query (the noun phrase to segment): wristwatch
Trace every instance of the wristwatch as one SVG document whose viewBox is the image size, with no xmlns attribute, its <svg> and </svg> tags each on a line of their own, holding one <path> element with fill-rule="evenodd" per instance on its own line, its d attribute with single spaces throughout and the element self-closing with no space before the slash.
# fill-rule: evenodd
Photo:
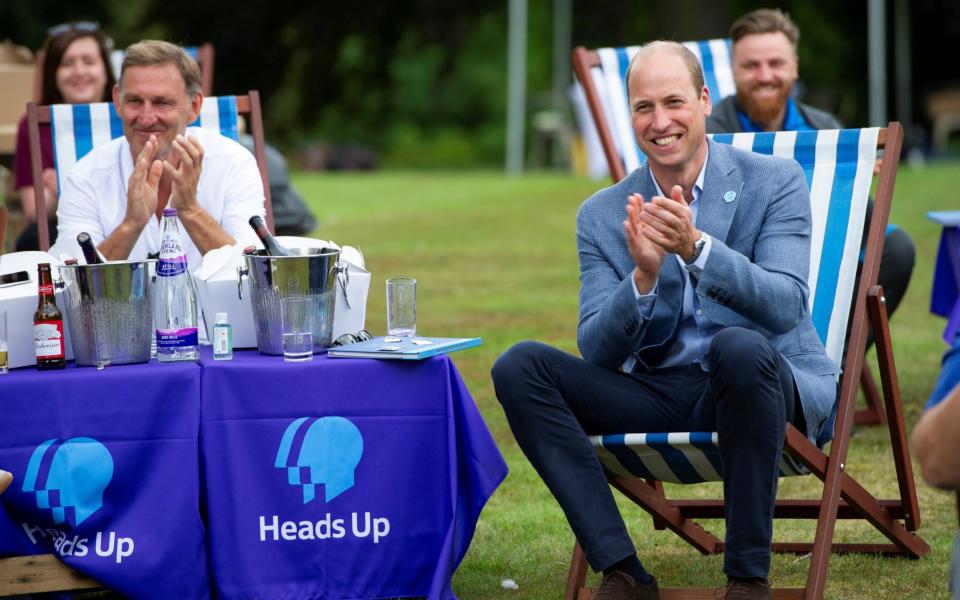
<svg viewBox="0 0 960 600">
<path fill-rule="evenodd" d="M 694 251 L 690 259 L 684 262 L 689 265 L 695 263 L 700 256 L 706 244 L 708 238 L 707 234 L 701 231 L 700 236 L 694 243 Z"/>
</svg>

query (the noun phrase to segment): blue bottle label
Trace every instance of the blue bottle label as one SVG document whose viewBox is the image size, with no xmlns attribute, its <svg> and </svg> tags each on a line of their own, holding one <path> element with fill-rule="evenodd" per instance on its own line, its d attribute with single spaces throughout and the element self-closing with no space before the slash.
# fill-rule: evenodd
<svg viewBox="0 0 960 600">
<path fill-rule="evenodd" d="M 185 255 L 169 259 L 161 257 L 157 269 L 157 275 L 161 277 L 171 277 L 186 272 L 187 268 L 187 260 Z"/>
<path fill-rule="evenodd" d="M 171 329 L 156 329 L 158 348 L 178 348 L 198 345 L 198 328 Z"/>
</svg>

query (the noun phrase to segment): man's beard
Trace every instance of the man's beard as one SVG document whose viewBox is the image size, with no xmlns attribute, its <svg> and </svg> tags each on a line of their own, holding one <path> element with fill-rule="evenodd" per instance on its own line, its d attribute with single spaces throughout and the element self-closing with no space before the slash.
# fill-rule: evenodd
<svg viewBox="0 0 960 600">
<path fill-rule="evenodd" d="M 757 99 L 748 91 L 737 90 L 737 99 L 749 118 L 758 124 L 766 126 L 779 117 L 784 110 L 790 94 L 790 87 L 780 84 L 777 95 Z M 775 123 L 775 129 L 782 125 L 782 123 Z"/>
</svg>

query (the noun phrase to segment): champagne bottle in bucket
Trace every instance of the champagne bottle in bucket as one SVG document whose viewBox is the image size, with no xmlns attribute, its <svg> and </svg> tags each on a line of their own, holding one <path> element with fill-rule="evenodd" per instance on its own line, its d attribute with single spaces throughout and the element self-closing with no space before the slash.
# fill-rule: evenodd
<svg viewBox="0 0 960 600">
<path fill-rule="evenodd" d="M 254 215 L 249 220 L 249 224 L 254 230 L 266 249 L 269 256 L 293 256 L 296 254 L 280 244 L 276 239 L 269 231 L 264 221 L 260 216 Z"/>
<path fill-rule="evenodd" d="M 104 261 L 94 245 L 90 236 L 87 232 L 82 232 L 77 235 L 77 240 L 87 264 L 89 265 L 96 264 L 102 264 Z"/>
<path fill-rule="evenodd" d="M 186 255 L 179 231 L 176 209 L 167 208 L 163 210 L 161 248 L 157 269 L 156 294 L 154 303 L 157 347 L 157 356 L 161 362 L 184 361 L 194 361 L 198 359 L 198 334 L 196 301 L 191 288 Z"/>
</svg>

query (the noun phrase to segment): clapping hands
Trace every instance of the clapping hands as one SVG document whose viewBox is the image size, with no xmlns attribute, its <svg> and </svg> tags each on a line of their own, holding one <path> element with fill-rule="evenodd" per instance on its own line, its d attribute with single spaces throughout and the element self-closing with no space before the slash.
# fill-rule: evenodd
<svg viewBox="0 0 960 600">
<path fill-rule="evenodd" d="M 646 204 L 641 194 L 631 194 L 626 205 L 627 218 L 624 222 L 624 229 L 627 240 L 628 250 L 636 266 L 634 276 L 639 293 L 648 293 L 655 282 L 664 256 L 668 253 L 675 253 L 685 260 L 693 255 L 695 241 L 700 237 L 700 233 L 693 225 L 692 213 L 683 195 L 683 190 L 678 184 L 671 189 L 670 198 L 655 196 Z"/>
<path fill-rule="evenodd" d="M 127 205 L 127 219 L 139 232 L 157 211 L 160 194 L 160 183 L 162 175 L 169 181 L 170 205 L 181 213 L 186 213 L 199 207 L 197 200 L 197 189 L 202 168 L 203 148 L 195 138 L 178 135 L 173 142 L 169 154 L 165 160 L 158 159 L 159 143 L 155 135 L 151 135 L 136 159 L 134 170 L 128 182 Z"/>
<path fill-rule="evenodd" d="M 171 179 L 171 205 L 182 213 L 198 208 L 197 199 L 197 191 L 202 168 L 203 150 L 197 138 L 178 135 L 173 142 L 168 160 L 163 163 L 164 172 Z"/>
<path fill-rule="evenodd" d="M 144 145 L 136 159 L 133 172 L 129 178 L 127 192 L 127 207 L 126 218 L 137 230 L 141 230 L 157 211 L 159 183 L 163 170 L 163 162 L 155 158 L 158 151 L 158 142 L 155 135 L 151 135 Z"/>
</svg>

